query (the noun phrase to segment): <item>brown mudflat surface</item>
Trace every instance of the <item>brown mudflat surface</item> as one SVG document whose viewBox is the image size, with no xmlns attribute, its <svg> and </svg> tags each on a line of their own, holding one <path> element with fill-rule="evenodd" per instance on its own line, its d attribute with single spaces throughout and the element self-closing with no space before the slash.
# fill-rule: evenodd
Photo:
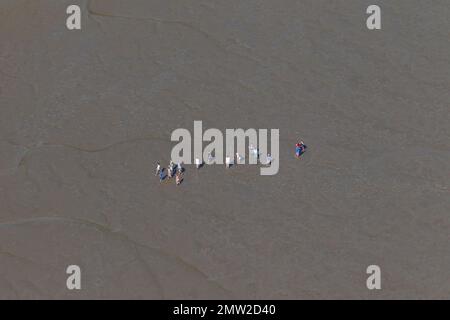
<svg viewBox="0 0 450 320">
<path fill-rule="evenodd" d="M 449 194 L 450 160 L 450 85 L 449 2 L 412 0 L 376 1 L 382 8 L 382 31 L 368 31 L 364 23 L 369 0 L 198 1 L 96 0 L 90 1 L 0 0 L 0 299 L 110 298 L 246 298 L 250 299 L 409 298 L 448 298 L 450 293 Z M 228 170 L 221 166 L 205 166 L 199 171 L 188 165 L 183 184 L 176 188 L 174 180 L 160 184 L 153 171 L 156 160 L 167 166 L 171 148 L 170 133 L 177 128 L 191 129 L 194 120 L 202 120 L 205 128 L 280 128 L 280 174 L 262 178 L 257 166 L 238 166 Z M 78 3 L 82 10 L 82 31 L 68 31 L 65 26 L 67 5 Z M 66 268 L 73 263 L 82 269 L 82 291 L 66 290 Z M 382 269 L 382 291 L 366 290 L 366 268 L 373 263 Z M 293 156 L 293 146 L 302 137 L 310 148 L 300 161 Z"/>
</svg>

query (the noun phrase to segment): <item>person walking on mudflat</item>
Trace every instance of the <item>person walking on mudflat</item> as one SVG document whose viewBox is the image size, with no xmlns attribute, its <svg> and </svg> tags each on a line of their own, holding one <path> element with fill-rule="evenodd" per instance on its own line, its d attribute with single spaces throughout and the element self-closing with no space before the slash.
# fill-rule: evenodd
<svg viewBox="0 0 450 320">
<path fill-rule="evenodd" d="M 225 160 L 226 166 L 226 168 L 230 168 L 231 166 L 231 157 L 227 156 Z"/>
<path fill-rule="evenodd" d="M 156 170 L 155 175 L 156 176 L 160 173 L 161 167 L 159 162 L 157 162 Z"/>
<path fill-rule="evenodd" d="M 195 161 L 196 168 L 198 169 L 201 167 L 201 163 L 202 164 L 200 159 L 198 158 L 196 158 Z"/>
<path fill-rule="evenodd" d="M 170 166 L 168 168 L 168 177 L 170 180 L 173 176 L 173 168 L 174 167 Z"/>
<path fill-rule="evenodd" d="M 299 157 L 305 152 L 306 146 L 303 141 L 299 141 L 301 142 L 296 144 L 296 149 L 295 153 L 297 158 L 301 158 Z"/>
<path fill-rule="evenodd" d="M 273 158 L 272 160 L 271 154 L 267 154 L 266 161 L 266 165 L 269 165 L 270 166 L 272 162 Z"/>
<path fill-rule="evenodd" d="M 168 167 L 168 178 L 172 178 L 174 174 L 174 164 L 171 160 Z"/>
<path fill-rule="evenodd" d="M 176 175 L 176 184 L 177 186 L 181 184 L 182 178 L 182 173 L 178 172 Z"/>
</svg>

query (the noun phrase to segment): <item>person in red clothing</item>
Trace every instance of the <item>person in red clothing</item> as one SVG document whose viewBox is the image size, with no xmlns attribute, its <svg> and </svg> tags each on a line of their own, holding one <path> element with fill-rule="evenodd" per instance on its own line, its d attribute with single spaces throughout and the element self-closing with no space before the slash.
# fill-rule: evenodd
<svg viewBox="0 0 450 320">
<path fill-rule="evenodd" d="M 305 152 L 306 146 L 303 141 L 300 141 L 300 143 L 297 143 L 296 146 L 296 152 L 295 150 L 296 155 L 298 158 Z"/>
</svg>

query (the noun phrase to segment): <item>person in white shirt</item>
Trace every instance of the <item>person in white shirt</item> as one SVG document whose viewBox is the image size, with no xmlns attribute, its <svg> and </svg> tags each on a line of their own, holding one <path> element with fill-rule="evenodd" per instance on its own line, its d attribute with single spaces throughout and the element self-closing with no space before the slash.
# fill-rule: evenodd
<svg viewBox="0 0 450 320">
<path fill-rule="evenodd" d="M 195 160 L 196 168 L 199 169 L 201 165 L 201 162 L 199 158 L 196 158 Z"/>
<path fill-rule="evenodd" d="M 225 160 L 226 164 L 226 166 L 228 169 L 231 165 L 231 159 L 228 155 Z"/>
<path fill-rule="evenodd" d="M 158 175 L 161 169 L 160 163 L 158 161 L 157 163 L 155 175 L 156 177 Z"/>
<path fill-rule="evenodd" d="M 272 160 L 273 160 L 270 154 L 267 154 L 267 159 L 266 157 L 267 161 L 266 159 L 266 165 L 271 165 Z"/>
</svg>

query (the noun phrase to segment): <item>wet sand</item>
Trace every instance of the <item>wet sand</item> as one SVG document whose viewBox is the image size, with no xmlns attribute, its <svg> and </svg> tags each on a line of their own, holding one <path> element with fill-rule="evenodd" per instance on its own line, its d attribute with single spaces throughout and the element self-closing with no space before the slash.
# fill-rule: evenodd
<svg viewBox="0 0 450 320">
<path fill-rule="evenodd" d="M 0 299 L 43 299 L 120 298 L 131 299 L 307 299 L 411 299 L 448 298 L 450 293 L 449 196 L 450 158 L 450 82 L 450 2 L 409 0 L 377 1 L 382 9 L 382 31 L 368 31 L 365 25 L 367 0 L 238 1 L 0 0 Z M 156 160 L 167 166 L 172 145 L 169 134 L 178 127 L 192 130 L 193 120 L 202 120 L 205 128 L 280 128 L 280 172 L 277 176 L 261 177 L 257 166 L 237 166 L 228 170 L 223 166 L 205 166 L 200 171 L 188 165 L 182 186 L 176 187 L 174 181 L 160 184 L 153 171 Z M 67 5 L 78 4 L 82 7 L 82 31 L 68 31 L 65 26 Z M 66 267 L 74 263 L 82 267 L 82 290 L 66 290 Z M 366 267 L 374 263 L 382 267 L 382 291 L 366 289 Z M 298 137 L 303 139 L 310 148 L 300 161 L 293 154 Z"/>
</svg>

